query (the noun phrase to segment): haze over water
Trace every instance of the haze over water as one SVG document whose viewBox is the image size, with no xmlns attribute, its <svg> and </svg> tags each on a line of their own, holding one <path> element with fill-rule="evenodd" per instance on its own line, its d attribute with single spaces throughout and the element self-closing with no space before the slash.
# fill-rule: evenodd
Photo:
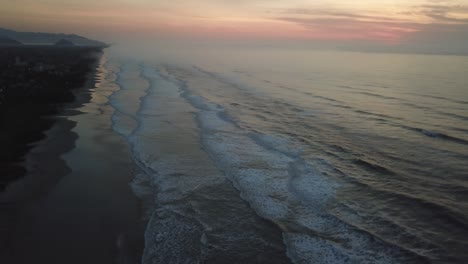
<svg viewBox="0 0 468 264">
<path fill-rule="evenodd" d="M 468 185 L 466 177 L 468 152 L 468 94 L 466 90 L 468 61 L 467 57 L 313 51 L 295 48 L 245 47 L 227 45 L 173 53 L 169 50 L 147 53 L 144 59 L 130 58 L 112 51 L 109 65 L 120 88 L 110 99 L 117 111 L 113 118 L 115 131 L 126 137 L 133 150 L 135 162 L 141 171 L 135 184 L 144 193 L 153 192 L 153 215 L 148 226 L 144 260 L 150 263 L 190 260 L 206 262 L 231 259 L 250 261 L 260 258 L 267 263 L 283 255 L 284 259 L 299 263 L 338 263 L 350 261 L 361 263 L 464 263 L 468 258 L 465 251 L 468 229 L 466 196 Z M 249 207 L 242 204 L 239 198 L 247 202 Z M 274 224 L 270 227 L 261 218 Z"/>
</svg>

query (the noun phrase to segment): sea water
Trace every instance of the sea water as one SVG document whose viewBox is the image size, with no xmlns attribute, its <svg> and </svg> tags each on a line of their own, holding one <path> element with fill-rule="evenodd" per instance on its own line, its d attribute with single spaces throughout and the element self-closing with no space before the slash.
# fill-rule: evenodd
<svg viewBox="0 0 468 264">
<path fill-rule="evenodd" d="M 132 188 L 144 201 L 147 224 L 143 263 L 255 262 L 266 263 L 432 263 L 465 263 L 468 258 L 468 144 L 468 57 L 429 55 L 359 53 L 264 47 L 244 47 L 230 46 L 217 49 L 209 48 L 148 53 L 144 58 L 114 53 L 107 66 L 119 88 L 110 98 L 110 105 L 116 109 L 112 118 L 114 131 L 124 137 L 131 148 L 135 167 Z"/>
</svg>

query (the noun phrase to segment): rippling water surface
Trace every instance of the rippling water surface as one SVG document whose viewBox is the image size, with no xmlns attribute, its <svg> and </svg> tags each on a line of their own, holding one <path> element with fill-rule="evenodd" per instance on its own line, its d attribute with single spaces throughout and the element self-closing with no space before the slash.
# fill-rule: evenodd
<svg viewBox="0 0 468 264">
<path fill-rule="evenodd" d="M 144 262 L 149 263 L 176 261 L 200 262 L 327 263 L 466 263 L 468 259 L 468 96 L 468 57 L 444 56 L 319 52 L 259 48 L 247 50 L 231 49 L 203 51 L 196 54 L 177 54 L 178 59 L 170 60 L 171 53 L 139 60 L 114 56 L 107 65 L 113 79 L 121 88 L 111 96 L 111 104 L 116 110 L 113 118 L 114 130 L 126 138 L 132 149 L 135 166 L 134 191 L 145 200 L 148 221 Z"/>
</svg>

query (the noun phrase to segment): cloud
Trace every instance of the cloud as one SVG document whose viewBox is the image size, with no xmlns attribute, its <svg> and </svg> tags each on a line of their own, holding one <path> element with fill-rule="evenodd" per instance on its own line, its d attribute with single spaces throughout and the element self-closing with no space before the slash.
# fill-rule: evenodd
<svg viewBox="0 0 468 264">
<path fill-rule="evenodd" d="M 202 0 L 198 1 L 176 0 L 171 1 L 153 0 L 98 0 L 17 0 L 5 1 L 0 12 L 0 23 L 13 28 L 34 31 L 70 31 L 97 36 L 104 34 L 115 35 L 139 33 L 146 35 L 155 33 L 179 36 L 198 36 L 207 37 L 230 36 L 247 39 L 265 38 L 275 40 L 287 40 L 301 41 L 305 39 L 325 43 L 359 43 L 363 48 L 375 43 L 385 46 L 427 47 L 442 50 L 468 50 L 468 0 L 379 0 L 351 1 L 329 0 L 241 0 L 237 1 L 223 0 Z"/>
<path fill-rule="evenodd" d="M 412 6 L 396 11 L 392 14 L 382 10 L 342 10 L 334 9 L 312 8 L 279 9 L 270 13 L 277 14 L 273 19 L 297 24 L 309 30 L 311 38 L 321 39 L 356 40 L 370 40 L 387 44 L 397 45 L 411 49 L 423 48 L 427 51 L 439 50 L 445 52 L 468 52 L 468 5 L 448 4 L 444 1 L 433 0 L 419 5 Z"/>
<path fill-rule="evenodd" d="M 363 39 L 387 42 L 397 42 L 405 35 L 415 31 L 419 30 L 419 24 L 414 22 L 402 21 L 401 19 L 380 15 L 371 15 L 363 13 L 355 13 L 336 10 L 312 9 L 286 9 L 279 12 L 282 16 L 273 17 L 278 20 L 297 24 L 309 30 L 312 37 L 335 39 L 349 39 L 354 40 Z"/>
<path fill-rule="evenodd" d="M 468 15 L 468 6 L 454 5 L 432 4 L 427 4 L 416 8 L 420 11 L 414 13 L 425 16 L 432 19 L 436 23 L 468 23 L 468 17 L 464 17 L 462 18 L 453 16 L 456 14 L 461 14 Z"/>
<path fill-rule="evenodd" d="M 326 9 L 315 9 L 298 8 L 294 9 L 283 9 L 276 13 L 287 15 L 291 15 L 295 16 L 300 15 L 311 16 L 330 17 L 340 19 L 365 20 L 374 21 L 398 21 L 397 19 L 390 17 L 386 16 L 368 15 L 369 14 L 355 13 L 342 11 Z"/>
</svg>

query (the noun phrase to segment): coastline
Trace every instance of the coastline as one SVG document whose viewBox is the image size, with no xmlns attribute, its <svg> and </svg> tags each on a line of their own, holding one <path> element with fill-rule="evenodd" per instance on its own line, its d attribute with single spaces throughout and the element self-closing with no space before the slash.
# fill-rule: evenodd
<svg viewBox="0 0 468 264">
<path fill-rule="evenodd" d="M 38 142 L 45 138 L 45 134 L 54 124 L 57 119 L 53 117 L 63 112 L 65 108 L 78 107 L 79 101 L 86 102 L 86 98 L 76 99 L 76 90 L 92 88 L 90 82 L 99 59 L 103 52 L 102 48 L 94 47 L 68 47 L 36 46 L 22 46 L 0 47 L 0 57 L 3 62 L 0 69 L 0 143 L 3 147 L 0 151 L 0 193 L 4 190 L 9 183 L 19 179 L 27 173 L 24 162 L 24 158 Z"/>
<path fill-rule="evenodd" d="M 61 156 L 75 147 L 74 143 L 79 136 L 71 130 L 76 126 L 76 123 L 66 118 L 80 113 L 78 109 L 90 101 L 91 97 L 90 93 L 96 82 L 97 68 L 99 64 L 99 57 L 96 61 L 89 65 L 89 71 L 84 78 L 84 84 L 80 87 L 69 90 L 73 95 L 73 101 L 58 106 L 57 113 L 40 117 L 49 121 L 52 127 L 38 132 L 42 135 L 42 139 L 29 144 L 31 149 L 22 157 L 25 160 L 17 164 L 24 169 L 24 177 L 14 180 L 10 185 L 5 188 L 4 192 L 0 192 L 0 202 L 15 201 L 19 201 L 20 197 L 16 195 L 26 195 L 28 192 L 32 198 L 34 190 L 30 187 L 37 187 L 43 185 L 44 179 L 34 177 L 34 175 L 44 175 L 57 174 L 56 180 L 70 172 L 63 160 Z M 25 190 L 19 190 L 20 185 L 25 185 L 21 188 L 30 188 L 27 192 Z M 41 195 L 38 191 L 36 195 Z"/>
<path fill-rule="evenodd" d="M 110 122 L 110 109 L 105 109 L 105 102 L 99 102 L 98 97 L 110 94 L 106 87 L 100 92 L 104 76 L 103 69 L 103 54 L 100 60 L 96 60 L 86 78 L 86 82 L 81 88 L 73 90 L 75 100 L 62 106 L 57 114 L 48 117 L 54 124 L 44 132 L 45 137 L 34 144 L 34 148 L 25 155 L 25 160 L 22 164 L 27 171 L 26 175 L 8 185 L 4 192 L 0 192 L 0 229 L 0 260 L 9 263 L 28 263 L 42 261 L 48 263 L 108 263 L 118 258 L 120 263 L 136 263 L 142 247 L 139 240 L 142 235 L 139 223 L 139 205 L 129 186 L 132 177 L 131 166 L 126 160 L 128 151 L 116 136 L 112 136 L 106 122 Z M 104 151 L 106 156 L 115 156 L 100 162 L 99 157 Z M 84 162 L 83 157 L 93 157 L 96 159 Z M 24 248 L 28 248 L 28 254 L 24 254 Z M 89 127 L 92 122 L 95 126 Z"/>
<path fill-rule="evenodd" d="M 70 172 L 70 170 L 61 156 L 75 147 L 74 141 L 79 137 L 72 130 L 77 123 L 69 120 L 63 116 L 70 116 L 78 113 L 76 109 L 88 102 L 91 98 L 89 93 L 95 84 L 96 68 L 100 62 L 98 57 L 96 61 L 89 66 L 89 72 L 86 74 L 84 84 L 80 87 L 70 90 L 73 94 L 73 101 L 58 106 L 57 113 L 51 115 L 39 117 L 41 122 L 49 124 L 51 128 L 46 128 L 42 130 L 34 131 L 38 140 L 28 144 L 29 149 L 25 154 L 15 158 L 23 161 L 17 162 L 13 161 L 11 165 L 15 168 L 17 168 L 16 172 L 21 174 L 16 174 L 8 179 L 12 181 L 8 185 L 0 187 L 0 256 L 5 254 L 8 244 L 14 236 L 14 227 L 18 220 L 18 208 L 25 206 L 35 199 L 39 199 L 42 195 L 47 194 L 61 178 Z"/>
</svg>

